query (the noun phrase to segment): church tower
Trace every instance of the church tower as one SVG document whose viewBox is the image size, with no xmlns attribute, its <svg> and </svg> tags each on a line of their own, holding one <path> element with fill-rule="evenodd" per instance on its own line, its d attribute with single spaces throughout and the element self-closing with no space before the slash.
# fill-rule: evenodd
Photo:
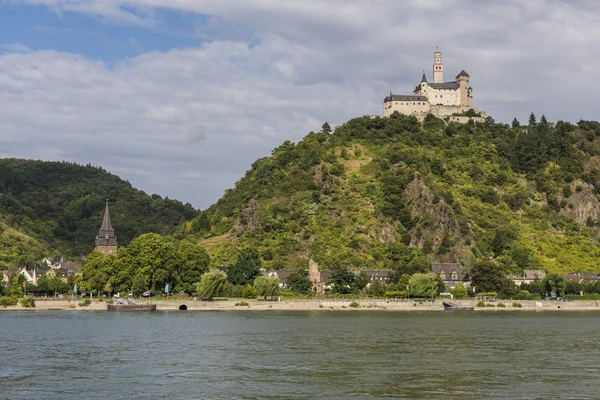
<svg viewBox="0 0 600 400">
<path fill-rule="evenodd" d="M 116 255 L 117 251 L 117 242 L 114 230 L 112 227 L 110 217 L 108 203 L 108 199 L 106 202 L 106 207 L 104 215 L 103 222 L 95 241 L 95 250 L 99 251 L 104 255 Z"/>
<path fill-rule="evenodd" d="M 444 82 L 443 77 L 443 72 L 442 53 L 438 51 L 437 50 L 434 54 L 433 75 L 433 83 L 442 83 Z"/>
</svg>

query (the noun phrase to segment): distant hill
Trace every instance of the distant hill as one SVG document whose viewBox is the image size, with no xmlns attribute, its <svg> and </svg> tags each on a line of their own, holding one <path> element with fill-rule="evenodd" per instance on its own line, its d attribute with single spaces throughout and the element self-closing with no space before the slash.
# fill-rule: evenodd
<svg viewBox="0 0 600 400">
<path fill-rule="evenodd" d="M 156 195 L 151 196 L 132 187 L 130 183 L 100 168 L 64 162 L 48 162 L 18 159 L 0 159 L 0 267 L 30 260 L 41 260 L 41 256 L 54 256 L 62 254 L 71 257 L 86 255 L 93 249 L 94 241 L 101 223 L 106 199 L 110 200 L 110 211 L 114 228 L 120 245 L 126 245 L 136 236 L 149 232 L 165 234 L 197 215 L 197 211 L 190 205 Z"/>
<path fill-rule="evenodd" d="M 286 142 L 274 149 L 271 156 L 257 160 L 242 178 L 221 199 L 179 230 L 178 236 L 193 236 L 212 254 L 212 265 L 233 263 L 240 248 L 257 247 L 267 268 L 303 268 L 310 256 L 323 266 L 346 265 L 356 268 L 399 268 L 408 273 L 425 269 L 431 261 L 454 262 L 460 260 L 467 269 L 478 260 L 494 260 L 506 273 L 541 267 L 552 272 L 600 271 L 600 248 L 598 244 L 600 217 L 600 123 L 582 120 L 576 125 L 565 122 L 550 123 L 543 116 L 538 122 L 533 114 L 527 126 L 515 120 L 512 125 L 497 124 L 489 117 L 485 123 L 459 125 L 428 116 L 422 126 L 415 118 L 397 114 L 389 118 L 358 117 L 336 128 L 332 135 L 325 126 L 322 132 L 311 132 L 297 144 Z"/>
</svg>

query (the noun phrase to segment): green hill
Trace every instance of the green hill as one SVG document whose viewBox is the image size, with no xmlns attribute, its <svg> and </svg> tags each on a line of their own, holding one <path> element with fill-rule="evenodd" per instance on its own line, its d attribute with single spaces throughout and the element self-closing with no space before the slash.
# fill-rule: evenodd
<svg viewBox="0 0 600 400">
<path fill-rule="evenodd" d="M 598 239 L 600 220 L 600 126 L 599 122 L 581 121 L 576 125 L 564 122 L 550 123 L 543 116 L 538 123 L 533 115 L 528 126 L 496 124 L 489 117 L 485 124 L 448 124 L 430 115 L 422 125 L 413 117 L 395 115 L 390 118 L 358 117 L 336 128 L 334 132 L 311 132 L 299 143 L 286 142 L 274 149 L 271 156 L 257 160 L 243 178 L 216 203 L 181 228 L 177 235 L 194 237 L 212 254 L 212 265 L 231 264 L 241 248 L 257 247 L 267 268 L 303 268 L 310 256 L 325 267 L 346 265 L 356 268 L 395 268 L 410 272 L 426 269 L 430 261 L 454 262 L 460 260 L 467 269 L 477 260 L 492 259 L 507 272 L 517 272 L 522 269 L 543 268 L 553 272 L 600 271 Z"/>
<path fill-rule="evenodd" d="M 71 257 L 78 257 L 90 253 L 100 226 L 106 199 L 110 199 L 110 212 L 120 245 L 127 245 L 134 237 L 147 232 L 166 234 L 187 220 L 194 218 L 198 214 L 191 205 L 155 195 L 151 196 L 132 187 L 130 183 L 100 168 L 63 162 L 50 162 L 16 159 L 0 159 L 0 266 L 14 266 L 20 262 L 40 261 L 42 257 L 64 254 Z"/>
</svg>

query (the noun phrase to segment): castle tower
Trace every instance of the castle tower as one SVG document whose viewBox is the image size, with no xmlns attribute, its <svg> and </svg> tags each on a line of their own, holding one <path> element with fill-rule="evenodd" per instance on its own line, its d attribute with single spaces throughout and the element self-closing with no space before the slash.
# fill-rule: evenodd
<svg viewBox="0 0 600 400">
<path fill-rule="evenodd" d="M 456 77 L 456 81 L 459 87 L 459 106 L 465 107 L 468 106 L 472 106 L 472 90 L 473 89 L 469 90 L 469 82 L 470 76 L 463 69 Z"/>
<path fill-rule="evenodd" d="M 443 77 L 443 72 L 442 53 L 438 51 L 437 50 L 434 54 L 433 75 L 433 83 L 442 83 L 444 82 Z"/>
<path fill-rule="evenodd" d="M 321 275 L 319 269 L 319 265 L 311 258 L 309 261 L 309 275 L 308 277 L 312 284 L 312 289 L 314 293 L 318 294 L 322 294 L 323 290 L 321 279 Z"/>
<path fill-rule="evenodd" d="M 104 255 L 112 255 L 116 254 L 117 250 L 117 242 L 114 230 L 112 227 L 110 217 L 108 205 L 108 199 L 106 202 L 106 207 L 104 215 L 103 222 L 95 241 L 95 250 L 99 251 Z"/>
</svg>

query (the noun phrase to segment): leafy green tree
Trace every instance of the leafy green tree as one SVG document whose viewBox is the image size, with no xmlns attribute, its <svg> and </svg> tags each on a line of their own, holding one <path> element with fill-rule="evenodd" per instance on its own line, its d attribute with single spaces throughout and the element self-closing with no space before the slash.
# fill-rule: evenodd
<svg viewBox="0 0 600 400">
<path fill-rule="evenodd" d="M 279 280 L 277 277 L 258 276 L 254 281 L 254 287 L 256 290 L 258 296 L 264 298 L 269 297 L 273 297 L 278 295 L 280 291 Z"/>
<path fill-rule="evenodd" d="M 148 284 L 146 278 L 143 273 L 140 273 L 136 274 L 132 282 L 132 287 L 131 289 L 134 296 L 138 296 L 140 295 L 148 289 Z"/>
<path fill-rule="evenodd" d="M 260 273 L 261 261 L 259 253 L 256 248 L 247 248 L 239 253 L 236 263 L 234 265 L 230 266 L 227 272 L 228 280 L 235 285 L 250 285 L 259 274 Z"/>
<path fill-rule="evenodd" d="M 516 117 L 515 117 L 512 122 L 511 127 L 514 129 L 520 128 L 520 126 L 521 126 L 519 121 L 518 121 Z"/>
<path fill-rule="evenodd" d="M 356 288 L 355 283 L 355 275 L 347 267 L 343 266 L 337 266 L 331 269 L 331 277 L 330 282 L 333 288 L 332 289 L 334 293 L 343 294 L 349 294 L 354 292 Z"/>
<path fill-rule="evenodd" d="M 252 285 L 248 284 L 243 290 L 242 293 L 242 297 L 248 299 L 255 299 L 258 295 L 257 291 L 256 290 Z"/>
<path fill-rule="evenodd" d="M 207 272 L 210 259 L 207 252 L 201 247 L 194 243 L 184 240 L 177 244 L 176 253 L 176 265 L 173 272 L 175 283 L 174 287 L 177 292 L 182 291 L 189 294 L 193 292 L 195 286 L 200 280 L 203 274 Z"/>
<path fill-rule="evenodd" d="M 327 122 L 325 122 L 322 126 L 321 132 L 325 134 L 331 134 L 332 130 L 330 124 Z"/>
<path fill-rule="evenodd" d="M 464 299 L 467 295 L 467 291 L 463 284 L 459 281 L 452 292 L 454 298 L 458 300 Z"/>
<path fill-rule="evenodd" d="M 378 279 L 375 279 L 369 286 L 366 291 L 368 295 L 376 297 L 383 297 L 386 291 L 386 286 L 383 282 Z"/>
<path fill-rule="evenodd" d="M 488 260 L 484 260 L 475 263 L 471 270 L 472 287 L 475 287 L 477 293 L 488 292 L 501 292 L 507 278 L 504 275 L 502 271 L 496 263 Z"/>
<path fill-rule="evenodd" d="M 536 121 L 536 117 L 534 113 L 532 111 L 529 117 L 529 121 L 528 123 L 530 128 L 534 127 L 537 123 Z"/>
<path fill-rule="evenodd" d="M 289 289 L 297 293 L 302 294 L 307 294 L 311 292 L 312 282 L 308 278 L 307 271 L 299 271 L 293 273 L 289 275 L 287 282 Z"/>
<path fill-rule="evenodd" d="M 411 277 L 409 281 L 411 297 L 415 297 L 432 298 L 436 296 L 439 292 L 438 276 L 435 274 L 430 272 L 428 273 L 419 273 L 415 274 Z"/>
<path fill-rule="evenodd" d="M 561 296 L 565 293 L 566 284 L 563 276 L 558 274 L 548 274 L 543 280 L 545 288 L 546 294 L 550 294 L 553 293 L 557 296 Z"/>
<path fill-rule="evenodd" d="M 361 291 L 365 289 L 370 282 L 370 278 L 367 273 L 363 270 L 361 270 L 358 275 L 356 275 L 354 283 L 357 289 Z"/>
<path fill-rule="evenodd" d="M 197 285 L 197 293 L 199 297 L 211 300 L 214 297 L 221 295 L 225 289 L 227 284 L 227 276 L 225 273 L 218 271 L 212 271 L 203 274 L 200 281 Z"/>
</svg>

